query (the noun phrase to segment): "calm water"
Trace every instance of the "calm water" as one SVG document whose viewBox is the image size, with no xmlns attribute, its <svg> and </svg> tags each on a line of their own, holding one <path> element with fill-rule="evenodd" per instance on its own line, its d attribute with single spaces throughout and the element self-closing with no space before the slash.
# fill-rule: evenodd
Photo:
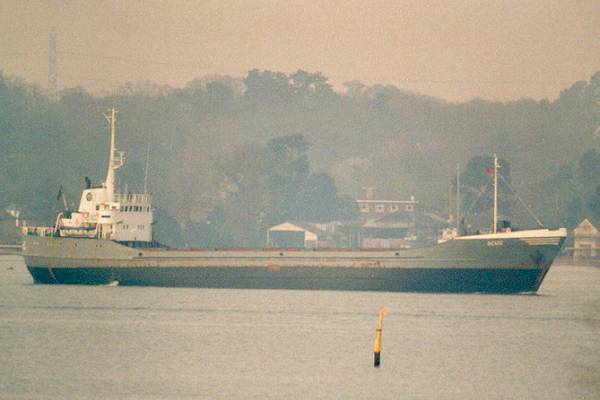
<svg viewBox="0 0 600 400">
<path fill-rule="evenodd" d="M 450 399 L 600 399 L 600 268 L 577 266 L 554 266 L 538 296 L 445 295 L 392 293 L 224 290 L 33 285 L 20 256 L 0 256 L 0 399 L 110 398 L 129 399 L 333 398 Z M 380 305 L 389 311 L 385 318 L 381 369 L 372 368 L 374 330 Z"/>
</svg>

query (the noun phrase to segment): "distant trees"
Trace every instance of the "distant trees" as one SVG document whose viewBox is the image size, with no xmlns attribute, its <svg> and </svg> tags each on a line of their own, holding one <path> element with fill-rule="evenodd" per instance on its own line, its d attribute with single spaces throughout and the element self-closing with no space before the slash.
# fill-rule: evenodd
<svg viewBox="0 0 600 400">
<path fill-rule="evenodd" d="M 261 72 L 256 69 L 249 71 L 244 81 L 246 89 L 244 96 L 249 99 L 257 105 L 265 105 L 270 106 L 289 102 L 292 93 L 288 76 L 280 72 L 265 71 Z"/>
<path fill-rule="evenodd" d="M 448 207 L 448 184 L 453 181 L 456 162 L 467 165 L 462 177 L 465 212 L 489 212 L 491 205 L 491 177 L 484 169 L 492 164 L 490 154 L 494 149 L 502 157 L 500 173 L 547 224 L 574 226 L 583 217 L 597 214 L 600 179 L 600 140 L 597 132 L 600 125 L 600 72 L 565 89 L 557 100 L 525 100 L 503 103 L 475 100 L 464 103 L 448 103 L 443 100 L 421 96 L 390 85 L 367 86 L 355 81 L 346 83 L 347 93 L 335 93 L 327 77 L 320 73 L 301 70 L 292 73 L 252 70 L 244 77 L 212 76 L 192 81 L 184 88 L 171 88 L 146 82 L 128 84 L 108 95 L 92 95 L 81 88 L 65 89 L 57 102 L 50 101 L 41 89 L 0 74 L 0 207 L 17 206 L 29 217 L 50 219 L 58 208 L 54 197 L 62 184 L 70 202 L 78 199 L 84 175 L 99 183 L 104 179 L 108 138 L 102 112 L 114 105 L 121 110 L 118 121 L 118 148 L 127 151 L 128 162 L 119 175 L 121 188 L 141 188 L 147 145 L 151 144 L 150 189 L 159 212 L 156 229 L 163 239 L 171 237 L 175 243 L 193 245 L 263 245 L 265 228 L 285 220 L 319 221 L 352 218 L 358 214 L 353 199 L 360 196 L 362 186 L 376 186 L 382 196 L 405 198 L 415 194 L 421 208 L 444 215 Z M 501 214 L 522 214 L 503 179 L 499 179 Z"/>
<path fill-rule="evenodd" d="M 587 196 L 600 184 L 600 153 L 594 149 L 592 149 L 585 152 L 578 161 L 576 177 L 580 186 L 580 190 Z"/>
<path fill-rule="evenodd" d="M 540 197 L 547 209 L 551 211 L 549 219 L 555 224 L 565 225 L 571 228 L 575 227 L 583 218 L 593 216 L 597 218 L 600 217 L 598 213 L 600 206 L 600 153 L 596 149 L 591 149 L 582 154 L 578 161 L 573 163 L 574 167 L 570 165 L 562 165 L 555 174 L 545 179 Z"/>
<path fill-rule="evenodd" d="M 598 220 L 600 220 L 600 185 L 598 185 L 595 190 L 592 194 L 589 201 L 588 206 L 594 217 Z"/>
<path fill-rule="evenodd" d="M 287 220 L 295 220 L 313 222 L 327 222 L 335 220 L 355 218 L 358 214 L 353 210 L 356 206 L 354 202 L 340 197 L 333 178 L 327 173 L 311 173 L 308 157 L 309 144 L 301 134 L 271 139 L 267 144 L 268 153 L 267 157 L 268 161 L 265 173 L 268 184 L 267 188 L 271 201 L 273 213 L 265 212 L 271 221 L 277 223 Z"/>
<path fill-rule="evenodd" d="M 234 104 L 234 93 L 232 87 L 220 82 L 209 82 L 206 86 L 206 111 L 216 114 L 226 113 L 230 111 Z"/>
<path fill-rule="evenodd" d="M 289 75 L 279 72 L 265 71 L 261 72 L 255 69 L 250 71 L 244 80 L 246 90 L 244 96 L 256 105 L 269 106 L 283 106 L 291 104 L 307 106 L 317 103 L 322 104 L 333 101 L 337 96 L 328 82 L 328 78 L 319 73 L 312 73 L 301 70 Z"/>
<path fill-rule="evenodd" d="M 310 169 L 307 154 L 309 146 L 305 139 L 302 135 L 291 135 L 272 139 L 267 143 L 265 158 L 267 162 L 263 172 L 267 183 L 266 193 L 269 211 L 267 218 L 267 224 L 278 223 L 296 216 L 298 203 L 298 195 L 306 183 L 310 173 Z"/>
<path fill-rule="evenodd" d="M 316 98 L 322 100 L 331 100 L 335 95 L 331 84 L 328 83 L 328 78 L 324 76 L 319 72 L 315 73 L 310 73 L 303 70 L 298 70 L 297 72 L 289 76 L 290 84 L 296 97 L 305 100 L 312 98 Z"/>
<path fill-rule="evenodd" d="M 577 172 L 577 181 L 579 190 L 577 197 L 581 198 L 581 203 L 583 203 L 591 213 L 591 216 L 600 219 L 600 153 L 595 148 L 584 153 L 578 163 Z"/>
<path fill-rule="evenodd" d="M 339 197 L 335 183 L 329 175 L 324 173 L 311 173 L 308 158 L 309 145 L 303 135 L 290 135 L 271 139 L 263 146 L 254 148 L 250 151 L 246 148 L 240 148 L 224 163 L 224 180 L 229 188 L 223 201 L 218 203 L 210 215 L 210 228 L 222 237 L 224 232 L 230 232 L 231 238 L 230 243 L 236 245 L 259 245 L 263 243 L 268 228 L 276 224 L 289 220 L 316 222 L 327 222 L 338 219 L 355 218 L 354 201 Z"/>
</svg>

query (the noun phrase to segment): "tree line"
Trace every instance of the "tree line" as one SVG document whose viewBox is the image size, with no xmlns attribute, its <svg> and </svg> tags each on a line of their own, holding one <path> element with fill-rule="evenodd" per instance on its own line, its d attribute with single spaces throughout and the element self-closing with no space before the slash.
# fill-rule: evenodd
<svg viewBox="0 0 600 400">
<path fill-rule="evenodd" d="M 489 178 L 484 171 L 491 153 L 496 152 L 503 161 L 507 188 L 501 188 L 503 213 L 527 226 L 534 223 L 523 204 L 527 204 L 545 224 L 573 226 L 585 217 L 600 219 L 600 72 L 565 89 L 555 101 L 525 99 L 503 103 L 476 99 L 461 104 L 408 92 L 391 85 L 366 86 L 358 82 L 346 82 L 344 91 L 335 91 L 324 75 L 300 70 L 292 74 L 253 70 L 244 77 L 210 76 L 190 82 L 183 89 L 160 86 L 150 82 L 130 83 L 107 94 L 92 94 L 81 88 L 64 89 L 56 102 L 48 98 L 41 89 L 0 73 L 0 207 L 19 207 L 28 218 L 50 220 L 62 205 L 55 198 L 61 185 L 70 203 L 76 203 L 86 175 L 96 184 L 104 180 L 108 142 L 107 127 L 102 113 L 112 106 L 118 107 L 118 148 L 127 151 L 128 161 L 118 180 L 122 190 L 142 190 L 146 153 L 150 151 L 149 186 L 153 194 L 157 218 L 156 230 L 159 239 L 175 245 L 206 245 L 261 246 L 267 227 L 286 220 L 322 221 L 357 218 L 357 210 L 352 200 L 361 196 L 362 186 L 376 187 L 380 197 L 405 198 L 414 195 L 422 209 L 446 216 L 457 164 L 461 164 L 462 182 L 475 190 L 464 190 L 463 208 L 475 214 L 489 207 Z M 518 202 L 511 190 L 520 194 Z"/>
</svg>

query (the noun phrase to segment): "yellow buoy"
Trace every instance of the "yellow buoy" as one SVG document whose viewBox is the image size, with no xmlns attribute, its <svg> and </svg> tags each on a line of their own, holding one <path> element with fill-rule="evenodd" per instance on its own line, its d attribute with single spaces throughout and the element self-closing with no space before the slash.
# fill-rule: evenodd
<svg viewBox="0 0 600 400">
<path fill-rule="evenodd" d="M 380 367 L 380 358 L 382 343 L 381 344 L 382 339 L 383 317 L 384 319 L 385 311 L 383 307 L 379 311 L 379 320 L 378 325 L 376 330 L 374 346 L 374 367 Z"/>
</svg>

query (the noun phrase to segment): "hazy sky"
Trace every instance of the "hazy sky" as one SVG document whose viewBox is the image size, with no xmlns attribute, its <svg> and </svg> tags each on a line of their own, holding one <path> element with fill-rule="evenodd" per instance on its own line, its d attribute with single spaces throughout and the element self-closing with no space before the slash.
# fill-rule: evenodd
<svg viewBox="0 0 600 400">
<path fill-rule="evenodd" d="M 358 80 L 366 84 L 393 84 L 400 88 L 460 102 L 475 97 L 499 100 L 510 100 L 524 97 L 555 99 L 560 91 L 578 80 L 588 80 L 600 67 L 600 0 L 446 1 L 337 1 L 295 1 L 275 0 L 206 1 L 60 0 L 54 1 L 0 0 L 0 67 L 4 72 L 46 86 L 48 65 L 48 34 L 52 21 L 56 20 L 58 43 L 58 83 L 60 88 L 78 86 L 108 90 L 127 81 L 149 80 L 174 86 L 182 86 L 193 79 L 208 74 L 243 76 L 250 68 L 267 69 L 290 73 L 300 69 L 323 72 L 340 89 L 344 81 Z"/>
</svg>

